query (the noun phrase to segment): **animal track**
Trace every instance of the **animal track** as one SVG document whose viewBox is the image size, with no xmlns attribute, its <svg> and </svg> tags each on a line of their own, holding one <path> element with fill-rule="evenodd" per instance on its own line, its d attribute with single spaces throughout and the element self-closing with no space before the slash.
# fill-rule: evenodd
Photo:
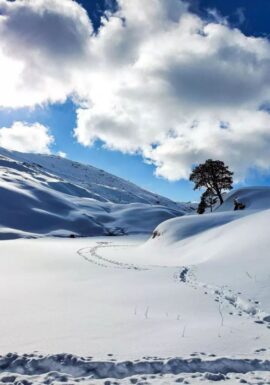
<svg viewBox="0 0 270 385">
<path fill-rule="evenodd" d="M 174 280 L 183 284 L 187 284 L 196 290 L 200 289 L 204 291 L 205 295 L 209 294 L 215 297 L 214 299 L 219 305 L 219 311 L 221 314 L 221 305 L 227 304 L 234 309 L 229 311 L 229 315 L 236 315 L 241 316 L 245 314 L 256 323 L 266 325 L 269 329 L 269 316 L 261 311 L 258 301 L 252 300 L 247 301 L 240 297 L 241 293 L 236 293 L 227 287 L 220 287 L 204 283 L 197 280 L 194 267 L 189 267 L 183 266 L 181 270 L 174 273 Z M 103 249 L 114 248 L 127 248 L 135 247 L 132 245 L 116 245 L 109 242 L 97 242 L 96 246 L 84 248 L 77 251 L 78 254 L 88 262 L 89 262 L 103 268 L 108 268 L 141 271 L 145 271 L 157 268 L 174 268 L 169 266 L 149 265 L 136 265 L 136 264 L 120 262 L 112 259 L 104 257 L 98 252 Z M 174 267 L 178 269 L 180 267 Z"/>
<path fill-rule="evenodd" d="M 188 284 L 195 289 L 202 289 L 206 295 L 209 294 L 215 296 L 215 301 L 221 304 L 227 304 L 233 307 L 237 311 L 237 315 L 241 317 L 244 312 L 249 317 L 255 321 L 256 323 L 269 326 L 268 321 L 268 317 L 270 321 L 270 316 L 265 315 L 261 310 L 258 305 L 259 305 L 258 301 L 254 300 L 249 300 L 247 301 L 240 297 L 240 293 L 235 293 L 227 287 L 220 287 L 204 283 L 198 281 L 194 272 L 194 268 L 188 267 L 182 267 L 180 271 L 174 276 L 177 281 L 186 284 Z M 231 310 L 228 314 L 235 315 Z"/>
<path fill-rule="evenodd" d="M 99 249 L 110 248 L 117 248 L 122 247 L 120 248 L 127 247 L 125 248 L 135 247 L 132 245 L 112 245 L 105 242 L 99 242 L 97 246 L 85 248 L 78 250 L 77 253 L 87 261 L 91 263 L 95 264 L 101 267 L 108 268 L 122 269 L 131 270 L 136 270 L 140 271 L 144 270 L 148 270 L 148 268 L 132 264 L 125 263 L 116 261 L 108 258 L 102 257 L 98 252 Z"/>
</svg>

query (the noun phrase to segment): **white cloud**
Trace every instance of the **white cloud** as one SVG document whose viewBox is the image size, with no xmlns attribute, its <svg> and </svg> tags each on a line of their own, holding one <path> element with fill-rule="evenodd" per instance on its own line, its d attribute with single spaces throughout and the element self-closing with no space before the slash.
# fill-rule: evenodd
<svg viewBox="0 0 270 385">
<path fill-rule="evenodd" d="M 0 146 L 8 149 L 28 153 L 41 153 L 50 154 L 50 145 L 54 142 L 54 138 L 50 134 L 48 128 L 38 123 L 33 124 L 31 125 L 26 123 L 20 122 L 16 122 L 10 127 L 6 127 L 0 128 Z"/>
<path fill-rule="evenodd" d="M 260 106 L 270 100 L 270 45 L 267 40 L 249 37 L 223 23 L 207 23 L 191 13 L 177 1 L 150 0 L 147 7 L 140 7 L 141 0 L 133 2 L 122 0 L 119 18 L 111 18 L 104 26 L 93 45 L 102 60 L 102 66 L 93 72 L 92 90 L 89 94 L 89 108 L 78 109 L 76 136 L 81 144 L 90 145 L 97 139 L 101 139 L 107 147 L 127 152 L 138 151 L 157 166 L 157 174 L 169 179 L 187 178 L 192 165 L 209 157 L 224 159 L 236 172 L 238 177 L 242 177 L 251 165 L 269 169 L 270 161 L 267 149 L 270 143 L 270 117 L 266 112 L 260 111 Z M 120 16 L 126 20 L 124 24 L 120 22 Z"/>
<path fill-rule="evenodd" d="M 67 156 L 67 154 L 66 153 L 62 151 L 58 151 L 57 155 L 61 157 L 62 158 L 66 158 Z"/>
<path fill-rule="evenodd" d="M 87 64 L 89 52 L 90 35 L 92 31 L 92 26 L 85 10 L 76 2 L 72 0 L 18 0 L 11 2 L 4 0 L 0 0 L 0 105 L 5 107 L 9 106 L 13 107 L 30 106 L 50 102 L 64 101 L 68 95 L 74 92 L 76 74 L 80 72 Z"/>
<path fill-rule="evenodd" d="M 149 150 L 148 156 L 157 166 L 157 174 L 172 180 L 179 178 L 188 178 L 191 165 L 197 162 L 202 162 L 208 158 L 215 158 L 225 160 L 235 171 L 235 175 L 238 180 L 244 177 L 248 167 L 257 167 L 263 170 L 267 170 L 269 165 L 270 123 L 270 115 L 263 111 L 253 112 L 255 111 L 236 111 L 233 116 L 229 113 L 225 122 L 222 122 L 217 118 L 202 120 L 194 124 L 191 130 L 187 127 L 187 134 L 182 136 L 168 137 L 161 145 Z M 177 166 L 182 164 L 182 168 Z"/>
<path fill-rule="evenodd" d="M 82 7 L 72 0 L 18 0 L 11 2 L 0 0 L 0 94 L 0 106 L 19 106 L 64 100 L 70 94 L 76 95 L 76 100 L 82 100 L 82 107 L 78 106 L 75 136 L 82 145 L 90 146 L 99 138 L 107 147 L 125 152 L 138 152 L 157 166 L 157 174 L 170 179 L 186 178 L 192 165 L 209 157 L 220 158 L 226 162 L 242 177 L 252 165 L 268 170 L 270 166 L 268 151 L 270 143 L 270 115 L 259 107 L 270 102 L 270 44 L 267 39 L 248 37 L 237 29 L 233 29 L 221 19 L 210 23 L 189 12 L 186 4 L 178 0 L 119 0 L 120 9 L 118 13 L 104 20 L 98 35 L 93 35 L 90 21 Z"/>
</svg>

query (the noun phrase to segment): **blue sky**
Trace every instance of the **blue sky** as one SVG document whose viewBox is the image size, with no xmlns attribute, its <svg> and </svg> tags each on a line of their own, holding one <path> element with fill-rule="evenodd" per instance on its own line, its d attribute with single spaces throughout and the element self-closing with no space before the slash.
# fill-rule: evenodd
<svg viewBox="0 0 270 385">
<path fill-rule="evenodd" d="M 49 127 L 55 138 L 55 142 L 52 147 L 53 153 L 57 154 L 60 151 L 64 151 L 70 159 L 95 166 L 139 185 L 147 189 L 176 200 L 183 200 L 188 201 L 197 199 L 198 193 L 193 191 L 191 183 L 184 180 L 175 182 L 171 182 L 163 178 L 158 178 L 154 176 L 155 170 L 155 166 L 145 163 L 140 155 L 127 155 L 117 151 L 106 150 L 100 141 L 90 148 L 81 145 L 76 141 L 73 135 L 73 130 L 76 123 L 76 110 L 74 104 L 70 100 L 65 103 L 39 108 L 32 110 L 26 109 L 14 110 L 2 110 L 0 113 L 1 126 L 10 127 L 14 121 L 26 121 L 33 124 L 37 121 Z"/>
<path fill-rule="evenodd" d="M 214 8 L 218 10 L 221 15 L 228 17 L 231 23 L 241 29 L 245 34 L 255 36 L 268 36 L 270 33 L 269 17 L 270 9 L 270 4 L 268 0 L 260 0 L 255 2 L 252 0 L 199 0 L 194 2 L 194 11 L 202 15 L 206 16 L 206 10 L 210 8 Z"/>
<path fill-rule="evenodd" d="M 155 165 L 146 163 L 141 155 L 131 155 L 122 150 L 107 150 L 103 144 L 102 138 L 97 140 L 93 146 L 88 147 L 78 143 L 73 131 L 76 126 L 76 105 L 70 98 L 64 103 L 46 103 L 41 107 L 33 106 L 29 108 L 0 108 L 0 127 L 11 127 L 14 122 L 21 121 L 29 124 L 37 122 L 49 128 L 55 140 L 50 150 L 54 153 L 61 151 L 67 154 L 68 158 L 93 165 L 97 167 L 129 180 L 147 189 L 180 201 L 188 201 L 198 199 L 199 193 L 193 191 L 192 186 L 188 181 L 183 179 L 170 181 L 163 174 L 159 177 L 155 176 Z M 261 36 L 267 39 L 270 32 L 269 16 L 270 5 L 268 0 L 260 0 L 255 4 L 254 0 L 193 0 L 192 5 L 192 11 L 196 13 L 204 20 L 219 17 L 214 15 L 209 10 L 216 9 L 216 15 L 226 18 L 231 29 L 238 28 L 243 34 L 251 36 Z M 116 9 L 116 3 L 112 1 L 101 0 L 97 1 L 79 1 L 87 10 L 94 25 L 94 29 L 98 31 L 101 16 L 106 8 L 110 7 Z M 266 172 L 260 172 L 256 168 L 245 172 L 245 181 L 240 184 L 256 184 L 269 185 L 270 179 Z M 178 167 L 176 162 L 174 167 Z"/>
</svg>

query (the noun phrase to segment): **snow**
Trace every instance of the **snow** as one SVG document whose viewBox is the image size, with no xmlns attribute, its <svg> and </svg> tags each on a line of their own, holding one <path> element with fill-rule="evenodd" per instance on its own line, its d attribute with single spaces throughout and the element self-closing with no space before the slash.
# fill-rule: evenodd
<svg viewBox="0 0 270 385">
<path fill-rule="evenodd" d="M 246 187 L 240 188 L 236 190 L 232 190 L 230 193 L 225 196 L 225 200 L 224 204 L 217 208 L 217 211 L 222 212 L 227 211 L 231 211 L 233 206 L 233 200 L 236 199 L 242 203 L 246 206 L 246 210 L 261 210 L 270 208 L 270 188 L 266 186 L 265 187 L 259 186 L 261 187 Z"/>
<path fill-rule="evenodd" d="M 106 237 L 88 239 L 46 239 L 5 241 L 0 242 L 1 257 L 0 262 L 0 299 L 1 307 L 0 328 L 1 332 L 0 349 L 0 378 L 10 373 L 18 379 L 25 379 L 38 383 L 50 379 L 51 383 L 57 383 L 63 374 L 69 383 L 82 382 L 95 378 L 103 384 L 102 379 L 124 379 L 126 384 L 130 378 L 139 379 L 146 376 L 148 382 L 157 384 L 174 383 L 183 372 L 183 378 L 190 379 L 187 375 L 196 373 L 197 379 L 207 382 L 213 374 L 221 374 L 230 381 L 239 372 L 248 377 L 255 371 L 266 378 L 264 372 L 269 372 L 270 339 L 268 323 L 263 320 L 268 313 L 267 302 L 263 302 L 260 296 L 260 286 L 265 284 L 262 268 L 256 270 L 256 281 L 252 280 L 243 273 L 233 285 L 230 271 L 225 271 L 220 282 L 216 275 L 223 264 L 214 258 L 209 265 L 199 269 L 200 264 L 184 268 L 180 260 L 178 266 L 171 266 L 169 255 L 163 257 L 163 264 L 151 265 L 146 257 L 141 265 L 135 256 L 143 250 L 142 237 L 117 237 L 110 243 Z M 245 283 L 250 282 L 259 290 L 252 295 L 252 303 L 248 302 Z M 250 312 L 238 301 L 247 299 L 248 303 L 258 310 Z M 260 297 L 259 305 L 254 303 Z"/>
<path fill-rule="evenodd" d="M 219 382 L 230 385 L 239 383 L 260 384 L 270 383 L 270 265 L 269 250 L 270 188 L 246 188 L 232 192 L 226 196 L 225 203 L 211 214 L 178 216 L 193 211 L 190 207 L 163 200 L 163 204 L 154 205 L 155 196 L 125 182 L 125 197 L 129 192 L 135 201 L 117 203 L 119 188 L 118 179 L 103 180 L 99 191 L 87 186 L 81 174 L 83 166 L 72 168 L 68 160 L 42 156 L 35 158 L 43 168 L 21 159 L 21 154 L 2 152 L 1 197 L 2 207 L 0 232 L 5 240 L 0 241 L 0 382 L 19 384 L 57 384 L 61 383 L 91 385 L 164 384 L 207 384 Z M 72 239 L 54 237 L 68 237 L 71 232 L 103 235 L 105 231 L 120 235 L 124 231 L 133 235 L 109 238 L 104 236 Z M 235 197 L 247 206 L 243 211 L 232 211 Z M 43 238 L 6 240 L 15 237 L 30 238 L 38 235 L 51 235 Z M 146 235 L 164 219 L 156 228 L 154 239 Z M 136 200 L 138 196 L 142 199 L 152 199 L 151 203 Z M 87 195 L 100 192 L 99 199 Z M 100 171 L 89 168 L 94 178 L 95 173 Z M 71 167 L 70 176 L 66 170 Z"/>
<path fill-rule="evenodd" d="M 204 373 L 204 378 L 213 381 L 218 381 L 227 379 L 226 375 L 232 372 L 245 374 L 254 371 L 270 371 L 270 361 L 252 360 L 235 360 L 226 358 L 202 360 L 198 358 L 184 359 L 170 359 L 162 360 L 157 358 L 140 361 L 133 361 L 114 362 L 113 358 L 102 362 L 93 361 L 90 357 L 86 359 L 66 354 L 60 354 L 53 356 L 42 356 L 36 357 L 32 355 L 27 355 L 20 357 L 16 354 L 9 354 L 0 360 L 0 365 L 5 365 L 13 374 L 17 373 L 26 375 L 41 374 L 51 372 L 55 379 L 62 382 L 66 382 L 60 374 L 63 373 L 77 379 L 86 376 L 92 379 L 104 379 L 108 378 L 121 379 L 141 375 L 171 374 L 175 375 L 185 373 L 197 373 L 193 378 L 200 377 L 200 374 Z"/>
<path fill-rule="evenodd" d="M 160 222 L 192 211 L 192 205 L 176 203 L 168 199 L 142 189 L 131 183 L 90 166 L 83 165 L 57 156 L 18 153 L 5 150 L 0 148 L 0 190 L 1 212 L 0 223 L 1 227 L 0 239 L 11 239 L 23 237 L 54 236 L 61 236 L 66 237 L 72 234 L 79 236 L 85 236 L 139 233 L 150 233 Z"/>
<path fill-rule="evenodd" d="M 258 249 L 263 252 L 263 263 L 267 263 L 267 255 L 269 251 L 268 245 L 269 243 L 267 229 L 270 213 L 270 187 L 251 187 L 233 191 L 227 196 L 223 205 L 217 208 L 215 212 L 202 215 L 190 215 L 177 218 L 166 221 L 160 224 L 155 230 L 156 237 L 149 240 L 147 244 L 144 246 L 145 250 L 162 250 L 162 252 L 158 252 L 155 261 L 161 256 L 164 250 L 170 248 L 170 263 L 178 262 L 192 264 L 202 262 L 211 258 L 228 258 L 228 244 L 233 246 L 230 254 L 235 260 L 236 256 L 242 259 L 242 254 L 251 255 L 252 259 L 258 253 Z M 233 199 L 236 197 L 246 205 L 246 210 L 233 211 Z M 181 257 L 178 256 L 181 249 Z M 203 254 L 201 251 L 203 245 Z"/>
</svg>

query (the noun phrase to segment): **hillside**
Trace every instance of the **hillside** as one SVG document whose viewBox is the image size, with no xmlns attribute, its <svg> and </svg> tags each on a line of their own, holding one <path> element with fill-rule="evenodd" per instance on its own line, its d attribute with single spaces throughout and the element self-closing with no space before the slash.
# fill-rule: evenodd
<svg viewBox="0 0 270 385">
<path fill-rule="evenodd" d="M 171 245 L 207 232 L 211 229 L 217 229 L 224 234 L 224 236 L 228 234 L 227 230 L 229 226 L 225 227 L 226 224 L 235 221 L 241 223 L 246 221 L 245 217 L 252 215 L 252 219 L 256 213 L 270 209 L 270 187 L 247 187 L 231 191 L 232 192 L 226 195 L 223 205 L 217 207 L 213 213 L 208 213 L 201 215 L 191 215 L 173 219 L 161 223 L 155 230 L 157 237 L 149 241 L 149 244 L 155 245 L 158 241 L 160 248 L 161 244 L 167 245 Z M 233 200 L 236 198 L 245 205 L 245 209 L 240 211 L 234 211 L 234 205 Z M 192 241 L 192 239 L 188 239 L 188 241 Z M 261 215 L 268 215 L 265 213 Z"/>
<path fill-rule="evenodd" d="M 245 313 L 258 323 L 270 328 L 270 308 L 269 283 L 270 260 L 269 255 L 270 249 L 269 238 L 270 206 L 270 187 L 248 187 L 232 191 L 226 198 L 224 204 L 211 214 L 193 215 L 172 219 L 160 224 L 155 231 L 156 237 L 151 239 L 141 247 L 140 259 L 148 255 L 155 255 L 155 258 L 148 259 L 148 263 L 165 264 L 172 266 L 180 265 L 185 267 L 185 280 L 191 284 L 204 287 L 208 290 L 216 293 L 225 308 L 230 303 L 240 315 Z M 242 211 L 233 211 L 233 201 L 237 197 L 247 208 Z"/>
<path fill-rule="evenodd" d="M 72 234 L 83 236 L 135 233 L 149 233 L 162 221 L 191 211 L 191 207 L 187 205 L 176 203 L 168 199 L 140 188 L 133 184 L 99 169 L 55 156 L 17 153 L 0 148 L 0 205 L 1 209 L 0 222 L 0 239 L 9 239 L 21 237 L 34 237 L 42 235 L 49 235 L 68 236 Z"/>
</svg>

